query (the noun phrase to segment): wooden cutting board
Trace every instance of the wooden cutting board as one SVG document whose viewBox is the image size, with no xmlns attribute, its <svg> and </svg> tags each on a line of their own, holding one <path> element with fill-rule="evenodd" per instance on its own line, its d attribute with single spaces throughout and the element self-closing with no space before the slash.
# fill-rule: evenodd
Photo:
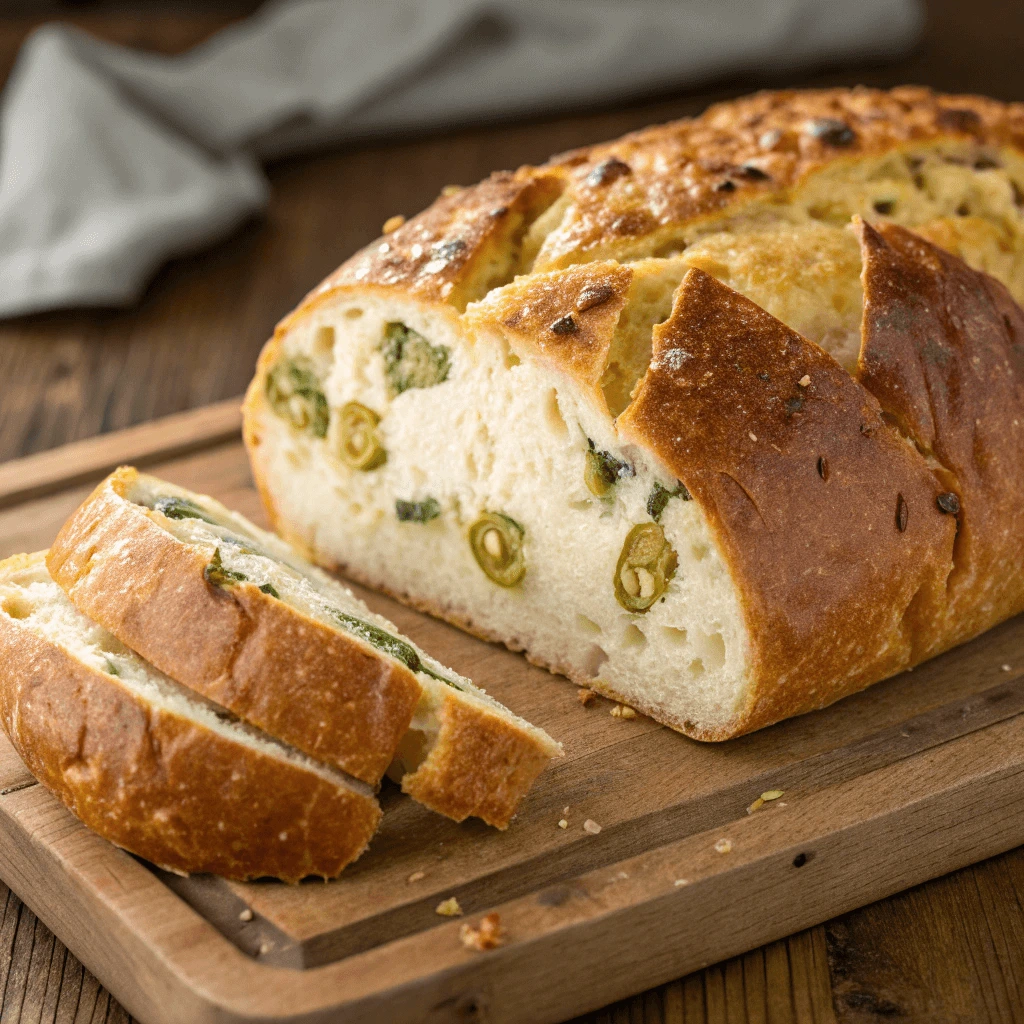
<svg viewBox="0 0 1024 1024">
<path fill-rule="evenodd" d="M 613 718 L 604 699 L 583 708 L 573 686 L 506 652 L 356 586 L 358 594 L 425 647 L 564 742 L 567 756 L 546 770 L 507 833 L 441 819 L 386 786 L 384 824 L 368 853 L 337 881 L 290 887 L 276 883 L 236 884 L 210 877 L 178 878 L 159 872 L 90 833 L 29 775 L 5 739 L 0 742 L 0 875 L 136 1017 L 148 1023 L 201 1021 L 556 1022 L 684 974 L 1024 843 L 1024 616 L 937 660 L 827 709 L 723 745 L 700 745 L 644 719 Z M 0 466 L 0 554 L 43 548 L 96 480 L 118 463 L 134 462 L 264 521 L 238 434 L 237 402 L 228 402 Z M 485 954 L 462 947 L 460 925 L 498 911 L 509 942 Z M 447 897 L 456 896 L 466 917 L 447 919 L 434 911 Z M 784 793 L 749 813 L 749 806 L 768 789 Z M 597 835 L 583 829 L 588 819 L 601 825 Z"/>
</svg>

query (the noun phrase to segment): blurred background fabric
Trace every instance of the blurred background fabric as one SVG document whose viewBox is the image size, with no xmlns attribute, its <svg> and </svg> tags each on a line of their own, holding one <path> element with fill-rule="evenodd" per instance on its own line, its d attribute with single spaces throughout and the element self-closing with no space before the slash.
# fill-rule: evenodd
<svg viewBox="0 0 1024 1024">
<path fill-rule="evenodd" d="M 336 0 L 296 0 L 269 5 L 182 56 L 169 57 L 128 50 L 59 24 L 43 26 L 26 41 L 0 103 L 0 317 L 67 306 L 132 304 L 160 263 L 214 242 L 266 205 L 269 189 L 260 162 L 337 144 L 619 101 L 717 78 L 755 65 L 780 72 L 818 63 L 825 52 L 834 61 L 895 57 L 913 45 L 923 22 L 916 0 Z"/>
</svg>

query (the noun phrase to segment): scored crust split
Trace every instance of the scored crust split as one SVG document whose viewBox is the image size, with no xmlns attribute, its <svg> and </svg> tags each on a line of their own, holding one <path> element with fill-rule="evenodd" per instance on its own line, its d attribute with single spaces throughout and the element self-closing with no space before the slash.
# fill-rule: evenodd
<svg viewBox="0 0 1024 1024">
<path fill-rule="evenodd" d="M 649 129 L 452 193 L 345 263 L 281 323 L 262 354 L 245 402 L 245 437 L 258 487 L 276 529 L 316 560 L 472 630 L 697 738 L 723 739 L 826 704 L 960 643 L 1024 608 L 1024 313 L 1024 106 L 908 89 L 767 93 L 713 107 L 698 118 Z"/>
<path fill-rule="evenodd" d="M 562 750 L 547 734 L 512 714 L 468 680 L 437 663 L 336 581 L 306 563 L 279 540 L 218 503 L 123 466 L 104 481 L 63 526 L 47 556 L 48 570 L 76 607 L 169 676 L 255 726 L 321 762 L 375 786 L 389 768 L 406 791 L 426 805 L 459 821 L 473 814 L 503 829 L 546 762 Z"/>
</svg>

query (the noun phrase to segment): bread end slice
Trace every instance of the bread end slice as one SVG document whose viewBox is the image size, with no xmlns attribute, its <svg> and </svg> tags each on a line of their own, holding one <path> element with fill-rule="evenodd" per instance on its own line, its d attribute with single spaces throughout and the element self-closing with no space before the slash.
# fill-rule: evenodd
<svg viewBox="0 0 1024 1024">
<path fill-rule="evenodd" d="M 72 607 L 59 587 L 47 576 L 42 552 L 0 561 L 0 722 L 29 770 L 87 826 L 115 844 L 175 873 L 212 873 L 239 880 L 270 876 L 294 883 L 307 876 L 334 877 L 365 850 L 378 825 L 381 812 L 369 788 L 240 723 L 161 674 Z"/>
</svg>

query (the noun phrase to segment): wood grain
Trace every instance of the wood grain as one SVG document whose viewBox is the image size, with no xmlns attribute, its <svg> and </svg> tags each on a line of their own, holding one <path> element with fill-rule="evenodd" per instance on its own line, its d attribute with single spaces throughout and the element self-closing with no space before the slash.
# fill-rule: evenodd
<svg viewBox="0 0 1024 1024">
<path fill-rule="evenodd" d="M 266 217 L 208 253 L 177 261 L 158 274 L 138 309 L 127 311 L 70 311 L 0 324 L 0 368 L 5 386 L 0 408 L 0 458 L 13 458 L 236 395 L 245 387 L 256 352 L 274 323 L 316 280 L 376 233 L 387 215 L 417 211 L 446 183 L 474 181 L 490 171 L 700 109 L 714 99 L 781 81 L 762 69 L 711 89 L 619 110 L 347 150 L 310 160 L 284 161 L 270 169 L 274 198 Z M 827 990 L 833 986 L 838 1021 L 1023 1021 L 1020 968 L 1024 961 L 1021 856 L 1015 851 L 849 915 L 579 1020 L 593 1022 L 833 1020 Z M 976 91 L 1007 99 L 1024 99 L 1019 41 L 1024 35 L 1024 6 L 1017 0 L 927 0 L 930 25 L 918 52 L 893 65 L 805 75 L 780 84 L 919 82 L 952 91 Z M 34 917 L 4 891 L 0 943 L 0 1022 L 127 1019 L 58 943 L 46 971 L 36 949 Z M 20 0 L 17 16 L 0 19 L 0 76 L 5 74 L 24 35 L 43 18 L 68 14 L 85 29 L 127 44 L 167 51 L 184 50 L 232 18 L 254 8 L 253 2 L 192 4 L 61 4 L 47 0 Z M 0 512 L 0 528 L 10 540 L 54 531 L 63 513 L 42 501 Z M 19 977 L 47 977 L 42 1005 L 6 993 L 21 918 L 32 922 L 33 941 L 17 944 Z"/>
</svg>

